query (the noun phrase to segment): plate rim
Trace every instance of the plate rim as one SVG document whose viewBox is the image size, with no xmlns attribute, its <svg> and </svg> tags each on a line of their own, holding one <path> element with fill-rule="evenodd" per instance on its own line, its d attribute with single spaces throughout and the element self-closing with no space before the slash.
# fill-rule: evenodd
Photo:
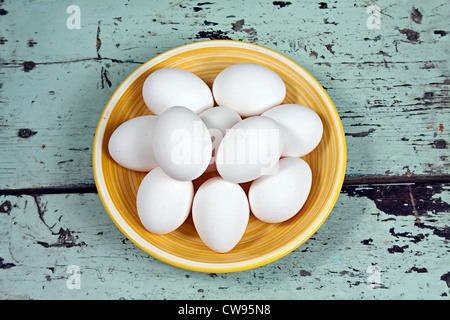
<svg viewBox="0 0 450 320">
<path fill-rule="evenodd" d="M 314 234 L 324 222 L 334 207 L 342 188 L 345 175 L 347 155 L 345 136 L 341 120 L 334 104 L 326 91 L 314 77 L 299 64 L 286 56 L 272 49 L 257 44 L 235 40 L 207 40 L 189 43 L 175 47 L 157 55 L 144 63 L 132 72 L 118 87 L 110 97 L 102 112 L 98 122 L 94 137 L 92 158 L 94 178 L 98 194 L 107 213 L 122 233 L 143 251 L 152 256 L 171 265 L 188 270 L 208 273 L 212 272 L 216 273 L 233 272 L 248 270 L 270 263 L 279 259 L 296 249 Z M 104 133 L 110 115 L 114 106 L 131 83 L 150 67 L 174 55 L 191 50 L 219 46 L 247 49 L 264 53 L 284 62 L 297 71 L 301 71 L 302 75 L 306 77 L 323 96 L 333 115 L 333 120 L 336 124 L 342 139 L 339 139 L 339 159 L 337 179 L 332 191 L 332 195 L 326 203 L 325 208 L 300 235 L 281 247 L 257 258 L 237 262 L 211 263 L 199 262 L 179 257 L 157 248 L 144 239 L 125 223 L 125 221 L 115 207 L 107 190 L 103 176 L 99 173 L 103 171 L 101 161 L 101 155 Z"/>
</svg>

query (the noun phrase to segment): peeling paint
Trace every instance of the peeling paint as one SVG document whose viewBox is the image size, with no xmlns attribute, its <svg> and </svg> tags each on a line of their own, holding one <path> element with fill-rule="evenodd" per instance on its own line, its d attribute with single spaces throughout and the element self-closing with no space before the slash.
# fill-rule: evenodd
<svg viewBox="0 0 450 320">
<path fill-rule="evenodd" d="M 291 2 L 285 1 L 273 1 L 273 5 L 276 6 L 280 7 L 278 8 L 283 8 L 292 4 Z"/>
<path fill-rule="evenodd" d="M 435 214 L 441 212 L 450 212 L 450 204 L 442 200 L 442 197 L 435 197 L 443 192 L 445 184 L 433 184 L 432 186 L 424 184 L 416 184 L 413 189 L 410 184 L 388 185 L 364 186 L 345 186 L 341 191 L 351 196 L 366 197 L 373 201 L 377 209 L 389 215 L 396 216 L 410 216 L 414 217 L 414 226 L 419 228 L 432 230 L 434 235 L 441 237 L 447 240 L 450 240 L 450 227 L 446 226 L 441 227 L 433 225 L 429 218 L 431 214 Z M 416 235 L 407 232 L 397 233 L 394 228 L 390 228 L 390 233 L 396 237 L 405 237 L 411 239 L 411 242 L 416 243 L 424 239 L 426 235 L 420 233 Z M 392 247 L 391 252 L 399 252 L 402 248 Z"/>
<path fill-rule="evenodd" d="M 0 269 L 9 269 L 16 266 L 14 263 L 4 263 L 4 259 L 1 257 L 0 258 Z"/>
<path fill-rule="evenodd" d="M 12 209 L 12 205 L 10 201 L 8 200 L 4 201 L 0 206 L 0 213 L 8 214 L 8 215 L 10 214 Z"/>
<path fill-rule="evenodd" d="M 18 137 L 26 139 L 31 137 L 37 134 L 39 132 L 26 128 L 21 128 L 23 129 L 19 129 L 17 135 Z"/>
<path fill-rule="evenodd" d="M 413 7 L 410 16 L 411 20 L 418 24 L 421 24 L 423 16 L 422 14 L 417 8 Z"/>
<path fill-rule="evenodd" d="M 220 30 L 217 30 L 213 31 L 199 31 L 195 37 L 197 39 L 201 39 L 220 40 L 231 40 L 231 38 L 227 36 L 227 32 L 225 32 Z"/>
<path fill-rule="evenodd" d="M 24 72 L 28 72 L 34 69 L 36 65 L 33 61 L 27 61 L 23 62 L 23 70 Z"/>
<path fill-rule="evenodd" d="M 358 137 L 365 137 L 374 132 L 375 130 L 376 129 L 372 128 L 367 131 L 355 133 L 347 133 L 346 131 L 345 135 L 347 136 Z"/>
<path fill-rule="evenodd" d="M 100 58 L 101 58 L 100 52 L 101 44 L 100 33 L 101 31 L 100 26 L 101 20 L 98 21 L 98 22 L 96 38 L 96 47 L 97 57 Z"/>
<path fill-rule="evenodd" d="M 50 243 L 42 241 L 37 241 L 36 243 L 46 248 L 55 247 L 64 247 L 68 248 L 78 246 L 82 246 L 87 245 L 83 242 L 81 242 L 77 243 L 77 239 L 73 236 L 72 232 L 68 229 L 66 229 L 60 228 L 59 232 L 54 235 L 58 235 L 58 237 L 54 243 Z"/>
<path fill-rule="evenodd" d="M 406 28 L 402 29 L 397 30 L 401 33 L 406 35 L 408 41 L 412 43 L 417 43 L 420 36 L 420 33 L 416 31 Z"/>
</svg>

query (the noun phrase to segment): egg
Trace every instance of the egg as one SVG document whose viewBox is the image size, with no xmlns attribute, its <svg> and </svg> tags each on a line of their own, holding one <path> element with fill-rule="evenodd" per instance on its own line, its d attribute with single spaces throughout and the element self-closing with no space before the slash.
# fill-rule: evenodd
<svg viewBox="0 0 450 320">
<path fill-rule="evenodd" d="M 115 129 L 108 142 L 108 149 L 111 156 L 117 163 L 126 168 L 131 170 L 148 172 L 158 166 L 158 164 L 154 158 L 152 140 L 154 128 L 158 118 L 157 116 L 142 116 L 133 118 L 123 123 Z"/>
<path fill-rule="evenodd" d="M 181 106 L 174 106 L 163 112 L 156 123 L 153 134 L 153 150 L 155 158 L 160 167 L 166 174 L 174 179 L 182 181 L 194 180 L 204 173 L 210 162 L 212 151 L 212 146 L 211 137 L 207 128 L 199 116 L 189 109 Z"/>
<path fill-rule="evenodd" d="M 220 143 L 227 131 L 229 129 L 238 122 L 242 120 L 237 112 L 229 108 L 221 106 L 219 106 L 212 108 L 208 109 L 199 115 L 200 117 L 207 127 L 210 133 L 212 141 L 212 146 L 213 148 L 210 163 L 206 171 L 207 172 L 211 172 L 216 169 L 215 162 L 215 154 Z"/>
<path fill-rule="evenodd" d="M 277 172 L 271 175 L 267 175 L 253 181 L 250 186 L 248 196 L 250 207 L 253 214 L 259 219 L 265 222 L 272 223 L 277 223 L 285 221 L 291 218 L 298 213 L 306 201 L 310 192 L 312 183 L 312 173 L 310 167 L 307 162 L 299 158 L 291 157 L 293 158 L 283 158 L 279 160 L 279 164 Z"/>
<path fill-rule="evenodd" d="M 245 119 L 239 122 L 229 129 L 219 145 L 216 155 L 216 164 L 217 170 L 221 177 L 231 182 L 240 183 L 251 181 L 269 172 L 278 162 L 284 145 L 282 133 L 279 125 L 273 120 L 269 118 L 260 116 L 254 116 Z"/>
<path fill-rule="evenodd" d="M 253 63 L 239 63 L 227 67 L 218 74 L 213 83 L 212 89 L 214 98 L 218 105 L 228 107 L 236 111 L 243 117 L 259 115 L 268 109 L 282 103 L 286 94 L 286 87 L 280 76 L 272 70 L 262 65 Z"/>
<path fill-rule="evenodd" d="M 272 119 L 279 123 L 283 130 L 284 141 L 285 145 L 281 156 L 290 157 L 301 157 L 309 153 L 316 148 L 322 138 L 323 132 L 323 124 L 318 114 L 313 110 L 305 106 L 296 104 L 283 104 L 270 109 L 262 114 L 264 116 Z"/>
<path fill-rule="evenodd" d="M 229 182 L 219 177 L 215 177 L 208 180 L 201 185 L 195 194 L 192 206 L 192 216 L 195 228 L 203 242 L 212 250 L 219 253 L 224 253 L 233 249 L 240 240 L 245 232 L 249 219 L 249 207 L 247 198 L 245 192 L 239 184 Z"/>
<path fill-rule="evenodd" d="M 139 186 L 136 199 L 136 204 L 139 218 L 143 226 L 149 231 L 156 234 L 165 234 L 173 231 L 183 224 L 190 212 L 194 191 L 193 183 L 190 181 L 178 181 L 171 178 L 164 173 L 161 168 L 157 167 L 148 173 L 144 178 Z"/>
<path fill-rule="evenodd" d="M 200 113 L 208 108 L 213 107 L 214 101 L 211 90 L 205 82 L 196 75 L 186 70 L 175 68 L 162 68 L 151 73 L 144 82 L 142 89 L 142 93 L 144 101 L 148 108 L 156 115 L 161 115 L 167 109 L 173 106 L 183 106 L 191 110 L 196 113 Z"/>
</svg>

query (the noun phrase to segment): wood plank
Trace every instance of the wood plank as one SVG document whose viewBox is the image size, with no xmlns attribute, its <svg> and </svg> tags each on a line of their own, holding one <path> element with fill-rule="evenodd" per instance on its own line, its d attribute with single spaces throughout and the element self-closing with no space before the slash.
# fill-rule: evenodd
<svg viewBox="0 0 450 320">
<path fill-rule="evenodd" d="M 268 265 L 244 272 L 224 274 L 203 274 L 172 267 L 146 254 L 126 239 L 109 218 L 96 194 L 77 194 L 0 196 L 0 296 L 4 299 L 182 299 L 240 299 L 244 297 L 255 299 L 447 299 L 450 292 L 448 247 L 450 219 L 450 184 L 408 185 L 348 186 L 344 188 L 333 211 L 319 230 L 307 242 L 285 257 Z M 73 265 L 80 268 L 80 288 L 69 289 L 73 272 L 68 268 Z"/>
<path fill-rule="evenodd" d="M 194 41 L 223 38 L 254 42 L 276 50 L 298 62 L 320 81 L 332 98 L 341 116 L 348 144 L 347 179 L 361 181 L 366 177 L 390 177 L 394 181 L 402 177 L 445 177 L 450 174 L 448 128 L 450 128 L 448 62 L 449 37 L 446 33 L 449 28 L 450 5 L 444 0 L 426 4 L 414 1 L 408 4 L 393 4 L 388 0 L 376 2 L 382 12 L 380 29 L 367 29 L 367 4 L 363 1 L 352 3 L 338 2 L 321 7 L 318 3 L 292 3 L 283 7 L 269 2 L 260 2 L 256 6 L 248 4 L 242 8 L 229 0 L 203 4 L 155 2 L 150 5 L 141 1 L 131 4 L 120 1 L 113 2 L 107 7 L 100 3 L 80 0 L 81 30 L 66 28 L 67 4 L 50 4 L 45 1 L 13 2 L 2 5 L 8 13 L 1 18 L 5 28 L 0 46 L 3 50 L 0 87 L 0 146 L 2 150 L 0 161 L 0 189 L 59 188 L 92 186 L 94 182 L 91 161 L 93 135 L 102 109 L 117 86 L 138 66 L 155 55 L 176 46 Z M 412 7 L 422 14 L 420 23 L 413 19 Z M 18 24 L 17 19 L 34 22 Z M 52 23 L 46 23 L 51 16 Z"/>
</svg>

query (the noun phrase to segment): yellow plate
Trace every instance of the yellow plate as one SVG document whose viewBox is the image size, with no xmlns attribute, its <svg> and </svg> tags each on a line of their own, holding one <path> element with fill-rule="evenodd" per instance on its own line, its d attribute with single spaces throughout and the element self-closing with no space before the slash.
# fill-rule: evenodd
<svg viewBox="0 0 450 320">
<path fill-rule="evenodd" d="M 284 256 L 305 242 L 323 223 L 331 211 L 339 195 L 345 174 L 346 158 L 345 136 L 339 116 L 331 100 L 323 88 L 311 75 L 295 62 L 274 51 L 258 45 L 233 40 L 212 40 L 188 44 L 172 49 L 153 58 L 134 71 L 118 88 L 108 102 L 100 118 L 94 139 L 93 152 L 93 170 L 98 193 L 109 215 L 120 230 L 140 248 L 149 254 L 172 265 L 186 269 L 204 272 L 230 272 L 246 270 L 266 264 Z M 166 235 L 156 235 L 147 231 L 140 223 L 135 204 L 138 187 L 145 174 L 125 169 L 113 161 L 108 152 L 108 142 L 111 135 L 118 126 L 127 120 L 138 116 L 151 114 L 142 98 L 141 88 L 146 77 L 155 70 L 166 67 L 175 67 L 187 70 L 199 76 L 211 87 L 214 79 L 221 70 L 230 65 L 242 62 L 253 62 L 269 67 L 281 76 L 286 85 L 287 93 L 284 103 L 294 103 L 306 105 L 316 111 L 321 118 L 324 126 L 323 138 L 317 148 L 311 153 L 303 158 L 311 167 L 313 174 L 312 188 L 308 200 L 298 214 L 286 222 L 275 224 L 263 223 L 251 215 L 245 234 L 238 245 L 228 253 L 220 254 L 212 251 L 204 245 L 197 233 L 190 217 L 180 228 Z M 202 181 L 200 177 L 194 184 L 197 188 Z"/>
</svg>

